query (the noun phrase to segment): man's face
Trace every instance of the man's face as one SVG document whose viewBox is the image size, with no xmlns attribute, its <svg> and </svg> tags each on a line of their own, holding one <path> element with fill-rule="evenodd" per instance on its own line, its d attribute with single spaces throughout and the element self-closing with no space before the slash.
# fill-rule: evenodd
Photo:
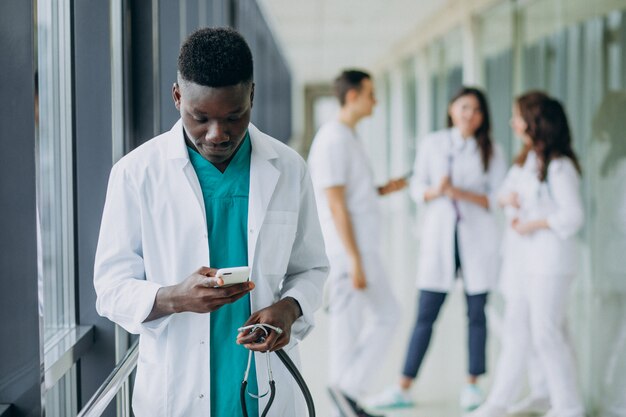
<svg viewBox="0 0 626 417">
<path fill-rule="evenodd" d="M 372 80 L 368 78 L 364 78 L 361 82 L 361 89 L 357 91 L 353 102 L 354 107 L 357 113 L 362 117 L 366 117 L 371 115 L 376 104 L 375 94 Z"/>
<path fill-rule="evenodd" d="M 176 107 L 179 110 L 187 137 L 195 146 L 198 152 L 207 160 L 216 165 L 227 164 L 233 156 L 244 138 L 249 124 L 254 93 L 254 83 L 242 83 L 232 86 L 214 88 L 203 86 L 191 82 L 183 81 L 179 84 L 175 84 L 173 88 L 173 96 Z"/>
</svg>

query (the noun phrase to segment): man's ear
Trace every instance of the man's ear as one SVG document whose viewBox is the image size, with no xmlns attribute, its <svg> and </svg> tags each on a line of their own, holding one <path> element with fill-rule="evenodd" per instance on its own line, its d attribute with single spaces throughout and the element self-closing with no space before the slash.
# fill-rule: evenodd
<svg viewBox="0 0 626 417">
<path fill-rule="evenodd" d="M 180 107 L 181 95 L 180 88 L 178 83 L 174 83 L 172 89 L 172 95 L 176 109 L 180 112 Z"/>
<path fill-rule="evenodd" d="M 351 103 L 357 98 L 359 93 L 356 89 L 352 88 L 346 92 L 345 99 L 345 103 L 347 104 Z"/>
<path fill-rule="evenodd" d="M 250 95 L 250 99 L 251 109 L 253 106 L 254 97 L 255 87 L 255 83 L 252 83 L 251 88 Z"/>
</svg>

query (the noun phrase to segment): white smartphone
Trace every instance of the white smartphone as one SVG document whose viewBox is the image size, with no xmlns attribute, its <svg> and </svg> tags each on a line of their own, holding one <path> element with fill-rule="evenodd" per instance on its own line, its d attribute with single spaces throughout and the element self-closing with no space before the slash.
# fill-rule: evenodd
<svg viewBox="0 0 626 417">
<path fill-rule="evenodd" d="M 240 267 L 224 268 L 218 270 L 216 273 L 216 277 L 221 278 L 224 283 L 221 287 L 224 287 L 236 284 L 245 282 L 249 280 L 250 270 L 249 266 L 244 266 Z"/>
</svg>

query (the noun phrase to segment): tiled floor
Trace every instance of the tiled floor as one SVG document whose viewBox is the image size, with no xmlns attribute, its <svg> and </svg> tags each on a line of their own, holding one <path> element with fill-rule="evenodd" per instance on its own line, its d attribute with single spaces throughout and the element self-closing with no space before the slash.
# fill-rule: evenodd
<svg viewBox="0 0 626 417">
<path fill-rule="evenodd" d="M 413 391 L 417 406 L 412 409 L 398 410 L 384 414 L 389 417 L 452 417 L 461 415 L 458 406 L 458 394 L 464 383 L 464 369 L 466 368 L 464 304 L 463 294 L 456 290 L 447 301 L 434 334 L 433 340 L 419 379 Z M 323 313 L 318 313 L 317 326 L 303 343 L 301 349 L 304 375 L 314 396 L 318 415 L 323 417 L 330 416 L 330 402 L 326 393 L 328 353 L 329 347 L 327 333 L 328 316 Z M 395 342 L 391 345 L 388 357 L 383 358 L 383 364 L 379 376 L 372 385 L 374 392 L 394 382 L 401 367 L 412 320 L 414 306 L 409 305 L 411 296 L 402 300 L 405 312 L 402 317 L 402 323 Z M 482 385 L 487 387 L 489 381 L 483 381 Z"/>
</svg>

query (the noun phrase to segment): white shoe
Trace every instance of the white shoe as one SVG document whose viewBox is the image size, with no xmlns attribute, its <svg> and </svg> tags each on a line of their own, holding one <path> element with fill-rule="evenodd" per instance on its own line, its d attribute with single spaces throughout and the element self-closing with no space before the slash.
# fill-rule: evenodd
<svg viewBox="0 0 626 417">
<path fill-rule="evenodd" d="M 470 412 L 463 415 L 463 417 L 506 417 L 507 413 L 505 408 L 496 406 L 486 403 L 481 406 Z"/>
<path fill-rule="evenodd" d="M 460 399 L 460 407 L 464 412 L 468 412 L 478 408 L 484 401 L 484 396 L 482 392 L 479 387 L 475 384 L 467 384 L 461 392 Z"/>
<path fill-rule="evenodd" d="M 409 408 L 414 406 L 415 404 L 410 395 L 408 390 L 404 390 L 397 385 L 393 385 L 385 389 L 380 393 L 367 399 L 364 403 L 368 408 L 377 409 Z"/>
<path fill-rule="evenodd" d="M 550 402 L 549 398 L 544 398 L 530 397 L 530 396 L 523 399 L 519 402 L 510 407 L 508 410 L 509 413 L 514 415 L 521 414 L 537 414 L 541 415 L 547 413 L 550 409 Z"/>
</svg>

